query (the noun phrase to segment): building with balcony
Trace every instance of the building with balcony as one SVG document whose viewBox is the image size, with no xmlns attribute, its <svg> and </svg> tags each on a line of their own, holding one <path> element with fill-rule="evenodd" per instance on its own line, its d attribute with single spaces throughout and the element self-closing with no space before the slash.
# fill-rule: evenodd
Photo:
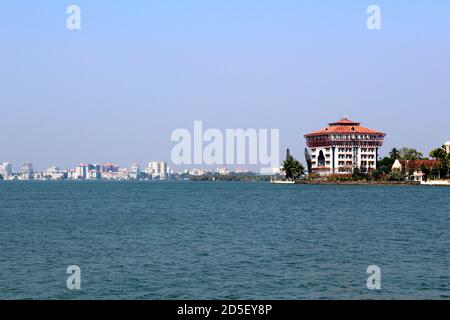
<svg viewBox="0 0 450 320">
<path fill-rule="evenodd" d="M 312 171 L 320 175 L 341 174 L 352 174 L 356 168 L 364 172 L 376 169 L 379 149 L 383 144 L 384 140 L 386 134 L 376 130 L 369 129 L 363 126 L 358 122 L 352 121 L 345 117 L 336 122 L 330 123 L 328 127 L 305 135 L 306 143 L 310 151 Z"/>
</svg>

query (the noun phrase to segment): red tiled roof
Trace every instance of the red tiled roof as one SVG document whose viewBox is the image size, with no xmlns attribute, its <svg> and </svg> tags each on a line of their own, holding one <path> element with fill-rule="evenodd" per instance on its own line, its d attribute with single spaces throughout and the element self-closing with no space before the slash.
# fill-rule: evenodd
<svg viewBox="0 0 450 320">
<path fill-rule="evenodd" d="M 348 118 L 345 117 L 340 120 L 336 122 L 330 123 L 329 122 L 329 126 L 340 126 L 344 125 L 347 126 L 351 125 L 350 126 L 354 125 L 355 126 L 359 126 L 360 124 L 359 122 L 355 122 L 348 119 Z"/>
<path fill-rule="evenodd" d="M 330 123 L 328 127 L 322 129 L 305 135 L 305 137 L 313 136 L 318 135 L 326 135 L 334 133 L 345 134 L 351 134 L 355 133 L 364 134 L 384 134 L 384 133 L 374 130 L 361 126 L 359 122 L 354 122 L 346 118 L 344 118 L 339 121 Z"/>
<path fill-rule="evenodd" d="M 439 161 L 437 160 L 399 160 L 402 166 L 408 169 L 412 169 L 416 171 L 421 169 L 422 165 L 429 169 L 438 167 L 439 165 Z"/>
</svg>

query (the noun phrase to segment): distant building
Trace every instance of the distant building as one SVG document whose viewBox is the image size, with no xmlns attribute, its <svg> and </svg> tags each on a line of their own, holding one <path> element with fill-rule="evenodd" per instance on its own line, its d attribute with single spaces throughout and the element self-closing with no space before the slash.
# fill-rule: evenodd
<svg viewBox="0 0 450 320">
<path fill-rule="evenodd" d="M 88 170 L 86 179 L 91 180 L 96 180 L 100 179 L 100 174 L 97 170 L 93 169 L 95 170 Z"/>
<path fill-rule="evenodd" d="M 96 165 L 98 170 L 100 173 L 113 172 L 119 172 L 120 168 L 120 166 L 110 163 L 101 163 Z"/>
<path fill-rule="evenodd" d="M 145 171 L 146 173 L 154 178 L 166 179 L 168 175 L 168 170 L 167 163 L 163 161 L 151 161 L 153 162 L 149 162 L 147 169 Z"/>
<path fill-rule="evenodd" d="M 439 161 L 435 160 L 399 160 L 397 159 L 392 166 L 392 170 L 395 171 L 403 172 L 407 175 L 407 179 L 411 181 L 420 181 L 420 182 L 424 181 L 425 175 L 422 171 L 422 167 L 432 171 L 435 169 L 439 168 Z"/>
<path fill-rule="evenodd" d="M 81 164 L 75 168 L 75 174 L 76 178 L 74 179 L 85 179 L 88 177 L 89 165 L 83 164 Z"/>
<path fill-rule="evenodd" d="M 12 169 L 12 164 L 10 163 L 0 163 L 0 175 L 6 180 L 12 177 L 13 174 Z"/>
<path fill-rule="evenodd" d="M 74 170 L 68 170 L 67 174 L 67 178 L 71 180 L 75 180 L 78 179 L 77 172 Z"/>
<path fill-rule="evenodd" d="M 42 172 L 36 172 L 35 171 L 33 180 L 62 180 L 67 178 L 67 172 L 60 170 L 60 168 L 55 166 L 53 166 Z"/>
<path fill-rule="evenodd" d="M 101 174 L 101 178 L 107 180 L 127 180 L 130 178 L 128 170 L 125 168 L 122 169 L 117 172 L 106 172 Z"/>
<path fill-rule="evenodd" d="M 129 172 L 129 174 L 131 179 L 139 179 L 140 175 L 140 167 L 138 163 L 136 162 L 134 162 L 131 166 Z"/>
<path fill-rule="evenodd" d="M 359 122 L 352 121 L 345 117 L 336 122 L 330 123 L 328 127 L 312 133 L 305 135 L 307 145 L 310 149 L 311 153 L 311 157 L 312 171 L 321 175 L 340 174 L 352 173 L 356 168 L 365 171 L 377 168 L 378 151 L 384 141 L 385 133 L 363 127 Z"/>
<path fill-rule="evenodd" d="M 235 173 L 240 174 L 252 173 L 251 170 L 250 170 L 246 168 L 241 167 L 237 167 L 235 171 Z"/>
<path fill-rule="evenodd" d="M 61 172 L 60 168 L 56 166 L 51 166 L 53 167 L 49 167 L 46 171 L 46 173 L 59 173 Z"/>
<path fill-rule="evenodd" d="M 444 146 L 446 150 L 447 153 L 450 153 L 450 141 L 449 141 L 445 143 Z"/>
<path fill-rule="evenodd" d="M 220 174 L 221 175 L 228 175 L 230 174 L 230 170 L 223 166 L 221 167 L 216 168 L 216 173 Z"/>
<path fill-rule="evenodd" d="M 21 178 L 24 180 L 29 180 L 33 179 L 33 172 L 34 174 L 33 165 L 30 163 L 24 163 L 22 167 L 22 174 Z"/>
<path fill-rule="evenodd" d="M 193 168 L 195 169 L 187 170 L 187 173 L 192 176 L 201 176 L 205 175 L 209 173 L 209 171 L 205 169 Z"/>
<path fill-rule="evenodd" d="M 33 179 L 36 180 L 63 180 L 67 178 L 67 173 L 63 171 L 59 172 L 49 172 L 45 171 L 43 172 L 35 172 L 33 176 Z"/>
<path fill-rule="evenodd" d="M 283 172 L 283 167 L 273 167 L 272 170 L 272 175 L 281 175 Z"/>
</svg>

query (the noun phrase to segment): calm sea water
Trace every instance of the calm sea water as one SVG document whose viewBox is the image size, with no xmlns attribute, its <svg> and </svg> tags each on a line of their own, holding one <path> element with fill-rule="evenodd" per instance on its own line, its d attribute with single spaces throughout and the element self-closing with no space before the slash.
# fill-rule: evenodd
<svg viewBox="0 0 450 320">
<path fill-rule="evenodd" d="M 264 183 L 122 182 L 0 182 L 0 299 L 291 299 L 450 299 L 450 188 L 354 186 L 269 185 Z M 71 291 L 66 288 L 66 267 L 74 264 L 81 267 L 81 291 Z M 368 291 L 366 268 L 374 264 L 380 266 L 382 274 L 382 290 Z"/>
</svg>

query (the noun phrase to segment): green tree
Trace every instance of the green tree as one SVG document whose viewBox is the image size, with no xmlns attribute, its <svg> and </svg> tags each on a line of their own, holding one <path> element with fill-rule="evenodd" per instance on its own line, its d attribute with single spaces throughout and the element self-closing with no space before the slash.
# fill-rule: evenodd
<svg viewBox="0 0 450 320">
<path fill-rule="evenodd" d="M 447 154 L 445 149 L 441 147 L 442 148 L 438 148 L 431 151 L 430 154 L 431 157 L 437 160 L 445 160 L 447 156 Z"/>
<path fill-rule="evenodd" d="M 393 148 L 389 153 L 389 157 L 393 160 L 396 161 L 394 160 L 400 159 L 400 154 L 398 149 L 397 148 Z"/>
<path fill-rule="evenodd" d="M 424 180 L 427 181 L 431 173 L 431 170 L 428 168 L 423 164 L 422 164 L 420 169 L 424 176 Z"/>
<path fill-rule="evenodd" d="M 404 148 L 406 147 L 398 149 L 394 147 L 389 153 L 389 157 L 384 158 L 378 162 L 378 169 L 385 174 L 391 173 L 393 164 L 397 160 L 418 160 L 423 159 L 423 153 L 415 149 L 411 148 Z"/>
<path fill-rule="evenodd" d="M 286 157 L 286 158 L 283 163 L 283 168 L 282 168 L 286 175 L 286 179 L 290 180 L 294 180 L 300 178 L 300 176 L 304 174 L 304 169 L 303 165 L 290 154 L 290 150 L 288 149 L 287 148 Z"/>
<path fill-rule="evenodd" d="M 438 171 L 439 179 L 441 178 L 445 178 L 447 175 L 449 170 L 449 166 L 448 155 L 445 148 L 441 147 L 433 150 L 430 152 L 430 156 L 439 162 L 439 166 Z"/>
<path fill-rule="evenodd" d="M 422 153 L 415 149 L 411 148 L 401 148 L 398 152 L 401 160 L 419 160 L 423 158 L 423 153 Z"/>
<path fill-rule="evenodd" d="M 383 177 L 386 173 L 381 170 L 382 169 L 378 169 L 372 172 L 372 179 L 377 181 L 382 180 Z"/>
<path fill-rule="evenodd" d="M 393 170 L 388 176 L 388 180 L 391 181 L 405 181 L 406 177 L 404 173 L 405 172 L 403 172 L 399 170 Z"/>
<path fill-rule="evenodd" d="M 362 180 L 367 179 L 367 176 L 365 172 L 368 171 L 363 167 L 361 168 L 354 168 L 352 175 L 352 179 L 355 180 Z"/>
<path fill-rule="evenodd" d="M 446 178 L 449 179 L 450 177 L 449 178 L 450 174 L 450 153 L 447 153 L 446 158 L 447 168 L 448 166 L 447 174 Z"/>
<path fill-rule="evenodd" d="M 378 162 L 378 170 L 385 174 L 389 174 L 391 172 L 392 168 L 393 165 L 395 161 L 393 158 L 389 157 L 386 157 L 379 161 Z"/>
</svg>

